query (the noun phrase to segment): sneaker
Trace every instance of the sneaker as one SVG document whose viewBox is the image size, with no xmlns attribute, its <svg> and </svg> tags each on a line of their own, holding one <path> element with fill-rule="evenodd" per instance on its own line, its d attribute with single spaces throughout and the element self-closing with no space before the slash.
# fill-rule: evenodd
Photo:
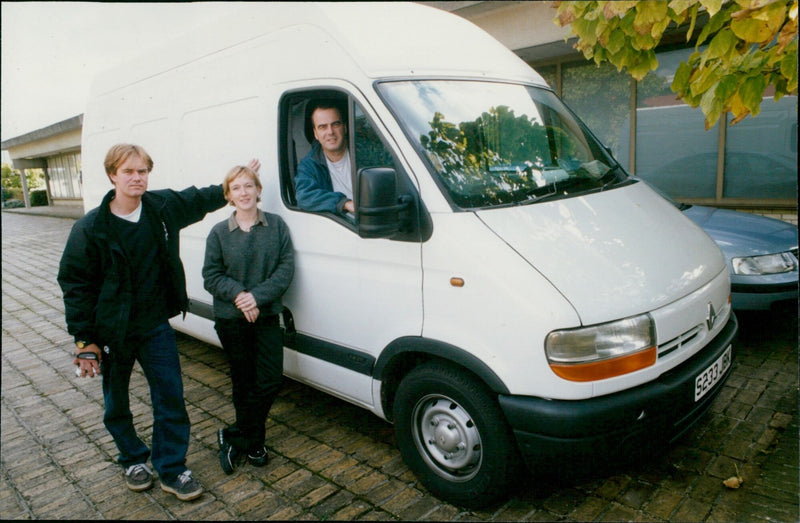
<svg viewBox="0 0 800 523">
<path fill-rule="evenodd" d="M 134 492 L 140 492 L 149 489 L 152 485 L 153 473 L 146 464 L 137 464 L 126 468 L 124 475 L 127 487 Z"/>
<path fill-rule="evenodd" d="M 237 463 L 240 457 L 240 452 L 225 439 L 223 429 L 219 429 L 218 433 L 219 455 L 219 462 L 224 473 L 228 475 L 232 474 Z"/>
<path fill-rule="evenodd" d="M 217 433 L 218 438 L 218 446 L 220 451 L 224 449 L 223 448 L 227 443 L 226 439 L 225 438 L 225 429 L 221 428 L 220 428 Z"/>
<path fill-rule="evenodd" d="M 180 501 L 189 501 L 198 498 L 203 492 L 203 488 L 197 480 L 192 477 L 192 472 L 188 469 L 171 481 L 166 481 L 162 479 L 161 484 L 161 489 L 166 492 L 174 494 Z"/>
<path fill-rule="evenodd" d="M 266 465 L 269 460 L 266 447 L 262 447 L 256 451 L 248 452 L 247 458 L 248 462 L 254 466 L 258 467 L 262 467 Z"/>
</svg>

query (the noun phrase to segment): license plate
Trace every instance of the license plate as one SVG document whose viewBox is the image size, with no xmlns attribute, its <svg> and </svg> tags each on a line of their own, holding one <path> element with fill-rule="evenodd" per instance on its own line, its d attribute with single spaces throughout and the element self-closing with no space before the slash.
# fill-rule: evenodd
<svg viewBox="0 0 800 523">
<path fill-rule="evenodd" d="M 694 398 L 695 402 L 700 399 L 714 387 L 725 374 L 731 364 L 731 346 L 728 346 L 722 355 L 707 368 L 703 372 L 698 375 L 695 381 L 695 389 Z"/>
</svg>

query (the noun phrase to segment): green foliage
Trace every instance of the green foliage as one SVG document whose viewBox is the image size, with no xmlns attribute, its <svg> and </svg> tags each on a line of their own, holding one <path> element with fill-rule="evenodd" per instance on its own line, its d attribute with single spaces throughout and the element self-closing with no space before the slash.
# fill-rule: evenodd
<svg viewBox="0 0 800 523">
<path fill-rule="evenodd" d="M 39 206 L 44 206 L 48 205 L 46 190 L 42 189 L 31 191 L 30 196 L 30 203 L 32 207 Z"/>
<path fill-rule="evenodd" d="M 0 181 L 5 189 L 8 190 L 13 189 L 11 188 L 21 187 L 20 177 L 12 171 L 11 167 L 7 163 L 2 163 L 2 168 Z"/>
<path fill-rule="evenodd" d="M 579 37 L 575 47 L 599 65 L 608 61 L 620 71 L 624 68 L 637 80 L 641 81 L 658 66 L 654 50 L 669 27 L 681 27 L 688 23 L 686 42 L 693 40 L 698 15 L 707 14 L 708 20 L 696 37 L 694 53 L 678 67 L 670 88 L 690 107 L 700 107 L 705 117 L 706 130 L 712 128 L 724 113 L 731 112 L 734 117 L 732 123 L 737 123 L 749 115 L 758 116 L 765 91 L 772 86 L 775 100 L 797 92 L 797 0 L 659 0 L 655 1 L 605 1 L 553 2 L 558 11 L 555 23 L 560 26 L 571 26 L 571 35 Z M 703 51 L 698 50 L 707 43 Z"/>
<path fill-rule="evenodd" d="M 0 177 L 0 181 L 6 189 L 8 194 L 17 194 L 22 195 L 22 178 L 19 170 L 14 170 L 5 162 L 2 166 L 2 177 Z M 36 189 L 42 189 L 45 185 L 43 169 L 26 169 L 25 172 L 29 191 Z"/>
<path fill-rule="evenodd" d="M 20 172 L 19 170 L 12 170 L 8 164 L 3 163 L 1 173 L 0 182 L 6 190 L 21 189 L 22 186 Z M 31 190 L 45 188 L 45 179 L 43 169 L 26 169 L 28 189 Z"/>
</svg>

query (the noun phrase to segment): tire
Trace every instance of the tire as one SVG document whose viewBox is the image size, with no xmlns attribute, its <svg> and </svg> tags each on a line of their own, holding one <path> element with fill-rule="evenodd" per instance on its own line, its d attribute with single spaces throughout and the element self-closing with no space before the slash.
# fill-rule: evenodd
<svg viewBox="0 0 800 523">
<path fill-rule="evenodd" d="M 453 365 L 441 362 L 429 362 L 411 371 L 399 385 L 394 404 L 395 431 L 398 446 L 405 462 L 424 486 L 437 497 L 457 505 L 472 508 L 482 508 L 506 496 L 521 467 L 521 462 L 509 428 L 493 395 L 477 378 Z"/>
</svg>

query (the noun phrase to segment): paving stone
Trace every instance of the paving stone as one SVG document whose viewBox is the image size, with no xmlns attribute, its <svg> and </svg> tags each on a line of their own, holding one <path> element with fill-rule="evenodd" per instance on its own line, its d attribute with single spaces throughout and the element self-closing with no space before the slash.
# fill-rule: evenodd
<svg viewBox="0 0 800 523">
<path fill-rule="evenodd" d="M 798 521 L 798 386 L 797 315 L 740 315 L 740 336 L 732 375 L 706 415 L 675 444 L 639 463 L 619 467 L 585 480 L 544 481 L 531 472 L 529 484 L 520 484 L 499 504 L 476 512 L 442 502 L 423 488 L 399 456 L 392 425 L 357 407 L 287 379 L 266 424 L 270 463 L 261 469 L 244 464 L 228 477 L 221 472 L 217 457 L 216 430 L 234 421 L 229 366 L 221 350 L 178 333 L 187 407 L 193 426 L 187 462 L 207 491 L 196 501 L 184 503 L 157 487 L 138 495 L 125 487 L 115 445 L 103 424 L 101 379 L 76 379 L 72 373 L 72 337 L 67 333 L 60 291 L 55 280 L 59 258 L 73 221 L 3 212 L 2 261 L 2 366 L 0 408 L 0 519 L 309 520 L 549 521 Z M 131 408 L 138 433 L 149 445 L 153 424 L 148 384 L 137 365 L 131 379 Z M 721 481 L 735 474 L 737 466 L 746 483 L 738 490 L 725 489 Z"/>
</svg>

